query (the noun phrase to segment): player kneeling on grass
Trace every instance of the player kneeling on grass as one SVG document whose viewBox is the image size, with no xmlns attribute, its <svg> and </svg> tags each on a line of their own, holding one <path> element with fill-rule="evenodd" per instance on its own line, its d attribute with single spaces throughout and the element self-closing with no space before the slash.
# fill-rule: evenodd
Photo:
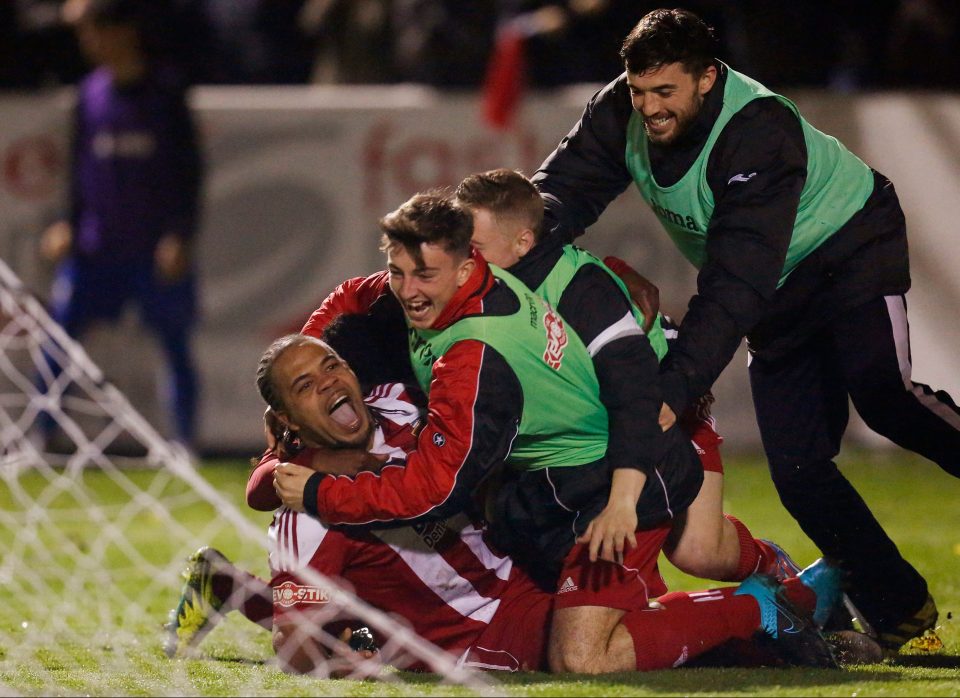
<svg viewBox="0 0 960 698">
<path fill-rule="evenodd" d="M 519 172 L 504 168 L 467 176 L 456 188 L 457 200 L 473 213 L 472 245 L 488 262 L 510 272 L 552 305 L 589 350 L 599 384 L 599 396 L 610 417 L 608 459 L 613 470 L 617 459 L 628 462 L 646 445 L 641 435 L 673 425 L 675 416 L 662 401 L 659 385 L 650 379 L 668 349 L 668 320 L 659 314 L 646 324 L 619 278 L 606 265 L 586 251 L 543 234 L 544 202 L 533 183 Z M 679 418 L 679 427 L 694 444 L 705 474 L 700 491 L 685 512 L 678 512 L 663 548 L 666 558 L 680 570 L 693 576 L 720 581 L 741 581 L 754 572 L 770 573 L 781 579 L 795 575 L 800 569 L 777 544 L 754 538 L 746 526 L 735 517 L 723 514 L 723 467 L 719 449 L 720 439 L 708 408 L 713 396 L 706 396 Z M 664 416 L 658 424 L 656 419 L 661 403 Z M 619 270 L 627 266 L 619 260 L 614 261 Z"/>
<path fill-rule="evenodd" d="M 406 619 L 414 631 L 471 665 L 502 670 L 547 670 L 546 641 L 553 595 L 538 589 L 522 570 L 487 544 L 486 526 L 463 515 L 429 525 L 376 531 L 354 528 L 328 528 L 314 518 L 280 507 L 270 528 L 272 582 L 268 584 L 234 567 L 218 552 L 203 548 L 192 560 L 180 603 L 172 615 L 167 646 L 168 654 L 184 654 L 187 648 L 197 643 L 224 613 L 236 609 L 255 622 L 274 629 L 274 642 L 282 667 L 290 671 L 327 673 L 328 649 L 342 622 L 325 607 L 323 590 L 310 582 L 309 571 L 347 582 L 365 602 Z M 293 460 L 316 463 L 318 453 L 335 451 L 370 452 L 387 458 L 388 465 L 403 465 L 407 452 L 413 450 L 422 414 L 399 384 L 377 386 L 361 402 L 358 379 L 327 345 L 300 334 L 277 340 L 262 357 L 258 377 L 259 388 L 291 438 L 305 448 Z M 653 631 L 691 613 L 724 621 L 728 631 L 696 640 L 689 651 L 692 657 L 729 639 L 745 639 L 771 631 L 786 618 L 802 626 L 782 596 L 791 594 L 802 603 L 817 603 L 807 584 L 819 589 L 821 607 L 835 596 L 834 577 L 820 564 L 803 571 L 792 589 L 783 586 L 777 593 L 767 578 L 753 577 L 740 588 L 663 596 L 651 612 Z M 278 506 L 270 481 L 270 467 L 259 466 L 248 484 L 248 501 L 258 510 Z M 387 647 L 383 659 L 403 665 L 402 648 Z M 670 632 L 663 638 L 671 649 Z M 628 656 L 633 647 L 620 648 Z"/>
</svg>

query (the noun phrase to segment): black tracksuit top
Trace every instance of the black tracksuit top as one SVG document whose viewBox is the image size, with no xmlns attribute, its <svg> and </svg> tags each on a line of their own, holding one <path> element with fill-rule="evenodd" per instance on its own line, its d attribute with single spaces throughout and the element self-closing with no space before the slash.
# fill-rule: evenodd
<svg viewBox="0 0 960 698">
<path fill-rule="evenodd" d="M 834 317 L 878 296 L 906 293 L 910 285 L 905 222 L 892 183 L 875 171 L 875 188 L 862 209 L 807 258 L 777 288 L 807 171 L 807 154 L 800 122 L 788 108 L 772 97 L 753 100 L 732 117 L 719 136 L 707 161 L 707 179 L 716 203 L 707 233 L 707 255 L 680 331 L 662 367 L 664 399 L 679 414 L 690 401 L 707 391 L 733 356 L 743 337 L 748 337 L 750 351 L 770 361 L 780 358 L 804 343 Z M 567 242 L 595 222 L 607 205 L 633 183 L 625 161 L 627 123 L 633 111 L 625 73 L 594 95 L 577 124 L 532 178 L 544 197 L 549 233 Z M 662 187 L 676 183 L 698 158 L 721 108 L 727 69 L 718 63 L 718 78 L 693 123 L 678 141 L 668 146 L 648 146 L 654 177 Z M 731 175 L 757 171 L 749 187 L 727 185 Z"/>
</svg>

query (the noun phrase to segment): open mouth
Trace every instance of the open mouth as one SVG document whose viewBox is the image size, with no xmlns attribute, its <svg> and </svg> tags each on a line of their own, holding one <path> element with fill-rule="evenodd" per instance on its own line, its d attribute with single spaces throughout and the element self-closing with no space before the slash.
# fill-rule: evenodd
<svg viewBox="0 0 960 698">
<path fill-rule="evenodd" d="M 659 133 L 664 131 L 667 129 L 673 118 L 672 116 L 668 115 L 663 117 L 649 118 L 645 119 L 646 124 L 648 129 L 654 132 Z"/>
<path fill-rule="evenodd" d="M 426 317 L 432 304 L 428 301 L 409 301 L 404 304 L 404 307 L 408 317 L 412 320 L 421 320 Z"/>
<path fill-rule="evenodd" d="M 360 428 L 361 422 L 360 416 L 354 408 L 348 395 L 342 395 L 333 402 L 330 406 L 329 413 L 334 422 L 348 430 L 355 431 Z"/>
</svg>

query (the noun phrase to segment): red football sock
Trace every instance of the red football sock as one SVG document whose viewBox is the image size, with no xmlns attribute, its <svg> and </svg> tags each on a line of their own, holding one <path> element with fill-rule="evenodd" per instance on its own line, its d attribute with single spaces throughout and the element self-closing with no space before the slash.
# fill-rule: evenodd
<svg viewBox="0 0 960 698">
<path fill-rule="evenodd" d="M 778 551 L 768 543 L 756 538 L 755 543 L 760 553 L 760 560 L 757 567 L 757 572 L 770 575 L 778 578 L 782 578 L 782 571 L 778 563 Z"/>
<path fill-rule="evenodd" d="M 664 595 L 658 599 L 661 608 L 631 611 L 625 614 L 621 622 L 633 639 L 638 672 L 675 667 L 731 639 L 750 639 L 760 627 L 760 613 L 757 601 L 749 595 L 734 596 L 735 587 L 698 592 L 676 592 Z"/>
<path fill-rule="evenodd" d="M 272 629 L 273 617 L 273 607 L 272 588 L 260 579 L 254 578 L 258 584 L 256 590 L 247 587 L 248 596 L 244 598 L 241 606 L 237 610 L 249 620 L 267 629 Z"/>
<path fill-rule="evenodd" d="M 268 629 L 272 627 L 273 604 L 272 597 L 272 590 L 268 583 L 253 575 L 234 567 L 228 572 L 218 573 L 213 576 L 213 590 L 215 595 L 225 600 L 220 612 L 225 613 L 232 610 L 237 610 L 251 621 Z"/>
<path fill-rule="evenodd" d="M 748 528 L 734 516 L 725 513 L 724 517 L 733 524 L 736 530 L 740 545 L 740 555 L 736 571 L 732 574 L 719 581 L 742 581 L 752 574 L 758 571 L 763 571 L 764 555 L 766 546 L 760 541 L 754 538 Z"/>
</svg>

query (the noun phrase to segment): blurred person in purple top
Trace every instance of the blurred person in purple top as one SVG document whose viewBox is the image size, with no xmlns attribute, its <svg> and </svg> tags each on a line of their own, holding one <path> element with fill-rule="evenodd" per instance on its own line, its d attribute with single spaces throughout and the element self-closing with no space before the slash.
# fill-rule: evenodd
<svg viewBox="0 0 960 698">
<path fill-rule="evenodd" d="M 192 251 L 199 210 L 202 168 L 194 127 L 185 100 L 184 85 L 172 63 L 162 60 L 161 41 L 165 27 L 162 0 L 68 0 L 63 7 L 64 19 L 74 26 L 82 50 L 95 68 L 78 86 L 73 135 L 69 213 L 45 231 L 40 245 L 43 257 L 58 264 L 51 301 L 53 317 L 74 337 L 80 337 L 94 320 L 116 320 L 127 302 L 136 302 L 142 321 L 157 334 L 171 369 L 170 401 L 175 437 L 188 446 L 194 443 L 197 394 L 197 377 L 189 345 L 198 305 Z"/>
</svg>

